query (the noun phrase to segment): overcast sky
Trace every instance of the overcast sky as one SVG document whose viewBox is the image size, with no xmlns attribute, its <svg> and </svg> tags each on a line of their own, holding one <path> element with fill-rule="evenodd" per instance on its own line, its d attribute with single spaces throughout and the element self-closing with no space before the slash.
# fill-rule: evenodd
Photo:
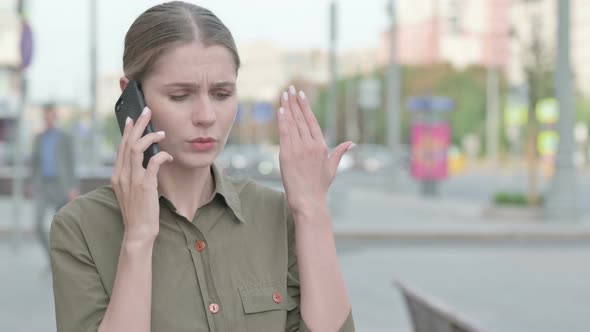
<svg viewBox="0 0 590 332">
<path fill-rule="evenodd" d="M 42 102 L 52 99 L 75 102 L 86 106 L 88 102 L 89 50 L 88 36 L 89 0 L 27 0 L 35 39 L 34 60 L 29 70 L 30 84 L 30 97 L 33 102 Z M 210 9 L 231 29 L 238 46 L 260 40 L 271 41 L 286 48 L 327 48 L 328 42 L 329 0 L 203 0 L 194 2 Z M 115 73 L 120 70 L 124 35 L 132 21 L 144 10 L 161 1 L 145 0 L 98 0 L 98 55 L 99 73 Z M 388 18 L 385 11 L 387 0 L 339 0 L 339 49 L 344 49 L 377 46 L 380 33 L 386 28 Z"/>
</svg>

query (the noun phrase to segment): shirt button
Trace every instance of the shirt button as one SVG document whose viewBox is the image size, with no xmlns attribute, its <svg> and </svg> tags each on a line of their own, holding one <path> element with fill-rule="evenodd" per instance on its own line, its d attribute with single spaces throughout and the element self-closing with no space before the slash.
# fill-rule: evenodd
<svg viewBox="0 0 590 332">
<path fill-rule="evenodd" d="M 213 303 L 211 304 L 210 304 L 208 308 L 211 313 L 214 314 L 218 313 L 220 308 L 218 304 L 214 303 Z"/>
<path fill-rule="evenodd" d="M 276 292 L 274 292 L 272 297 L 274 302 L 277 303 L 281 303 L 283 299 L 283 298 L 280 293 Z"/>
<path fill-rule="evenodd" d="M 206 246 L 204 241 L 200 240 L 195 243 L 195 247 L 198 252 L 202 252 L 205 248 Z"/>
</svg>

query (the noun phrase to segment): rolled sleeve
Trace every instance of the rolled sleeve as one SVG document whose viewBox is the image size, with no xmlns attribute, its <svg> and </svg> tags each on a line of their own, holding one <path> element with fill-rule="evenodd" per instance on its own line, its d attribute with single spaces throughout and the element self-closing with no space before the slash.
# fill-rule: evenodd
<svg viewBox="0 0 590 332">
<path fill-rule="evenodd" d="M 57 330 L 63 332 L 97 331 L 108 305 L 108 298 L 90 253 L 82 232 L 77 224 L 57 215 L 53 220 L 50 233 L 51 253 L 51 259 L 56 316 Z"/>
</svg>

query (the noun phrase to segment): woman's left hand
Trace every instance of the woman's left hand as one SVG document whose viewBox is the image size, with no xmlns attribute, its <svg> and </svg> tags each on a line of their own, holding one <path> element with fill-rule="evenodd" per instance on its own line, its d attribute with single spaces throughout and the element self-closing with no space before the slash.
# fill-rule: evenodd
<svg viewBox="0 0 590 332">
<path fill-rule="evenodd" d="M 298 94 L 292 85 L 288 92 L 284 92 L 281 97 L 281 107 L 278 113 L 278 122 L 280 141 L 280 151 L 279 155 L 281 174 L 289 205 L 294 215 L 310 209 L 327 205 L 327 196 L 328 190 L 336 175 L 338 166 L 342 157 L 355 144 L 349 141 L 338 145 L 330 155 L 320 127 L 310 107 L 308 100 L 301 90 Z"/>
</svg>

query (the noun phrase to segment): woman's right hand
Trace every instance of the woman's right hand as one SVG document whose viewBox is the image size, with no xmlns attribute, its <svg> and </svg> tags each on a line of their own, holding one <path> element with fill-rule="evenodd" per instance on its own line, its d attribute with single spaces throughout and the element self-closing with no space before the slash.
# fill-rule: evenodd
<svg viewBox="0 0 590 332">
<path fill-rule="evenodd" d="M 142 165 L 145 150 L 152 144 L 159 142 L 165 138 L 165 132 L 152 133 L 141 137 L 151 118 L 151 111 L 146 107 L 135 124 L 129 117 L 127 119 L 114 167 L 111 183 L 117 198 L 122 213 L 125 229 L 126 240 L 135 241 L 154 241 L 159 231 L 159 200 L 157 174 L 163 163 L 172 161 L 172 156 L 163 150 L 151 158 L 145 170 Z"/>
</svg>

